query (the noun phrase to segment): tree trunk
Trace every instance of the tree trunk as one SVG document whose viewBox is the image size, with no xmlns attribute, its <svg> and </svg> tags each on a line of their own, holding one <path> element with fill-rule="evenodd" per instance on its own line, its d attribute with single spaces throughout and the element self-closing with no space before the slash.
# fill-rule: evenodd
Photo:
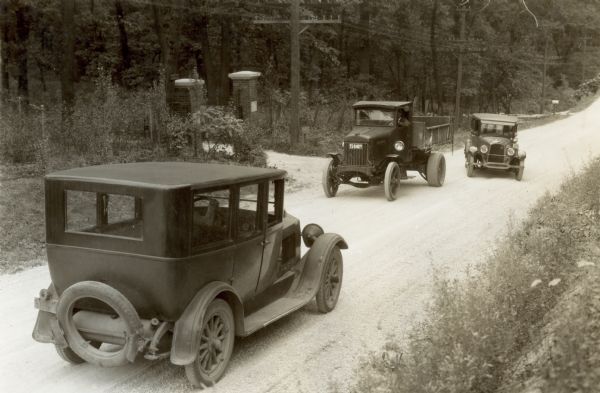
<svg viewBox="0 0 600 393">
<path fill-rule="evenodd" d="M 227 105 L 230 97 L 230 81 L 228 76 L 231 69 L 231 49 L 230 45 L 232 41 L 231 19 L 225 16 L 221 20 L 221 34 L 220 57 L 220 75 L 219 98 L 220 105 Z"/>
<path fill-rule="evenodd" d="M 359 54 L 360 74 L 364 76 L 370 76 L 371 51 L 370 28 L 370 12 L 369 5 L 368 1 L 364 0 L 359 4 L 359 11 L 360 25 L 364 30 L 363 34 L 364 36 L 362 40 L 361 47 L 357 54 Z"/>
<path fill-rule="evenodd" d="M 8 59 L 8 51 L 9 33 L 7 20 L 8 14 L 8 8 L 6 2 L 3 1 L 0 5 L 0 100 L 8 99 L 9 93 L 9 86 Z"/>
<path fill-rule="evenodd" d="M 169 89 L 170 79 L 170 72 L 171 74 L 170 66 L 171 56 L 170 49 L 163 25 L 163 10 L 161 6 L 157 5 L 157 3 L 152 3 L 152 8 L 154 27 L 158 40 L 161 52 L 160 58 L 166 93 Z"/>
<path fill-rule="evenodd" d="M 21 5 L 16 10 L 15 14 L 16 18 L 16 26 L 17 44 L 15 52 L 18 68 L 18 95 L 24 99 L 25 104 L 28 104 L 29 100 L 28 79 L 28 43 L 30 28 L 29 8 L 25 5 Z"/>
<path fill-rule="evenodd" d="M 125 18 L 121 0 L 114 0 L 115 10 L 115 15 L 117 27 L 119 32 L 120 44 L 121 56 L 122 60 L 121 64 L 117 67 L 117 79 L 122 86 L 124 84 L 123 77 L 123 73 L 131 67 L 131 56 L 129 47 L 128 42 L 128 37 L 125 25 Z"/>
<path fill-rule="evenodd" d="M 439 114 L 443 113 L 443 100 L 441 86 L 439 76 L 437 61 L 437 39 L 436 35 L 437 17 L 438 12 L 439 0 L 433 0 L 433 6 L 431 19 L 430 34 L 430 40 L 432 60 L 432 66 L 433 78 L 434 80 L 437 105 L 437 109 Z"/>
<path fill-rule="evenodd" d="M 62 100 L 66 110 L 70 110 L 74 103 L 74 73 L 75 59 L 74 48 L 75 44 L 74 27 L 74 22 L 75 0 L 62 0 L 62 12 L 63 34 L 63 46 L 62 61 L 61 80 Z"/>
<path fill-rule="evenodd" d="M 202 49 L 202 64 L 204 68 L 205 82 L 207 93 L 207 105 L 214 105 L 218 104 L 218 70 L 216 70 L 210 48 L 208 30 L 209 18 L 204 15 L 199 18 L 198 25 L 199 38 Z"/>
</svg>

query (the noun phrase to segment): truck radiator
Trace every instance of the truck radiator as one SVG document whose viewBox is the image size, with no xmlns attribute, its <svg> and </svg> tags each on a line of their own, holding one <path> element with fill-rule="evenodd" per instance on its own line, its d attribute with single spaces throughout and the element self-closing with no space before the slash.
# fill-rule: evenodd
<svg viewBox="0 0 600 393">
<path fill-rule="evenodd" d="M 344 145 L 344 165 L 352 165 L 361 166 L 368 165 L 368 143 L 350 143 L 346 142 Z"/>
</svg>

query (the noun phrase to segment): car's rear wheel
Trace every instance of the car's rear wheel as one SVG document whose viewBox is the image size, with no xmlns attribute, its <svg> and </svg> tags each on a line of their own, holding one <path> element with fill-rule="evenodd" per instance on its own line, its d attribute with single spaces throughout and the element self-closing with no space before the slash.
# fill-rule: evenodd
<svg viewBox="0 0 600 393">
<path fill-rule="evenodd" d="M 342 283 L 343 273 L 343 262 L 342 255 L 339 248 L 336 246 L 331 252 L 323 271 L 323 273 L 319 289 L 316 296 L 316 301 L 319 312 L 324 313 L 328 313 L 334 309 L 338 301 Z"/>
<path fill-rule="evenodd" d="M 225 372 L 230 360 L 234 345 L 235 335 L 235 329 L 233 313 L 227 302 L 221 299 L 215 299 L 210 304 L 207 309 L 202 322 L 200 343 L 197 356 L 194 362 L 185 366 L 186 375 L 191 384 L 200 388 L 212 386 L 222 377 Z"/>
<path fill-rule="evenodd" d="M 322 177 L 322 184 L 325 196 L 330 198 L 335 196 L 338 190 L 339 185 L 336 176 L 336 168 L 337 166 L 334 159 L 331 159 L 326 167 L 323 172 Z"/>
<path fill-rule="evenodd" d="M 445 158 L 443 154 L 438 152 L 432 152 L 429 157 L 427 163 L 427 180 L 429 185 L 433 187 L 441 187 L 444 183 L 445 178 L 446 168 Z"/>
<path fill-rule="evenodd" d="M 517 181 L 521 181 L 523 177 L 524 169 L 524 163 L 522 160 L 519 164 L 519 168 L 515 171 Z"/>
<path fill-rule="evenodd" d="M 397 196 L 397 190 L 400 183 L 400 179 L 401 175 L 400 170 L 398 163 L 392 161 L 388 163 L 385 173 L 384 180 L 384 190 L 386 197 L 389 201 L 395 200 Z"/>
<path fill-rule="evenodd" d="M 468 155 L 467 161 L 466 164 L 466 168 L 467 176 L 469 177 L 473 177 L 474 175 L 474 171 L 475 167 L 474 162 L 474 158 L 472 155 Z"/>
</svg>

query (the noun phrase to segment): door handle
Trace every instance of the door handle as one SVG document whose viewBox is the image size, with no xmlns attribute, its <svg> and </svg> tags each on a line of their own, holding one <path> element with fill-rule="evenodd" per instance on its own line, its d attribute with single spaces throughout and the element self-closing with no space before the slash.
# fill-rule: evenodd
<svg viewBox="0 0 600 393">
<path fill-rule="evenodd" d="M 261 242 L 261 245 L 264 246 L 271 243 L 271 241 L 267 240 L 265 240 Z"/>
</svg>

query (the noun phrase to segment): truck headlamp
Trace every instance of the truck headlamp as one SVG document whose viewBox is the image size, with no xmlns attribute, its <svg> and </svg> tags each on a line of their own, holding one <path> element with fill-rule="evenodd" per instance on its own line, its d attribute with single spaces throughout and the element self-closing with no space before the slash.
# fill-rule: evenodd
<svg viewBox="0 0 600 393">
<path fill-rule="evenodd" d="M 471 146 L 470 145 L 469 150 L 472 154 L 476 153 L 478 149 L 477 148 L 476 146 Z"/>
<path fill-rule="evenodd" d="M 515 149 L 511 147 L 508 147 L 506 151 L 507 155 L 512 156 L 515 154 Z"/>
<path fill-rule="evenodd" d="M 486 154 L 487 153 L 489 149 L 487 145 L 482 145 L 480 148 L 481 152 L 484 154 Z"/>
<path fill-rule="evenodd" d="M 402 141 L 396 141 L 394 144 L 394 149 L 399 152 L 404 150 L 405 145 L 404 144 Z"/>
</svg>

